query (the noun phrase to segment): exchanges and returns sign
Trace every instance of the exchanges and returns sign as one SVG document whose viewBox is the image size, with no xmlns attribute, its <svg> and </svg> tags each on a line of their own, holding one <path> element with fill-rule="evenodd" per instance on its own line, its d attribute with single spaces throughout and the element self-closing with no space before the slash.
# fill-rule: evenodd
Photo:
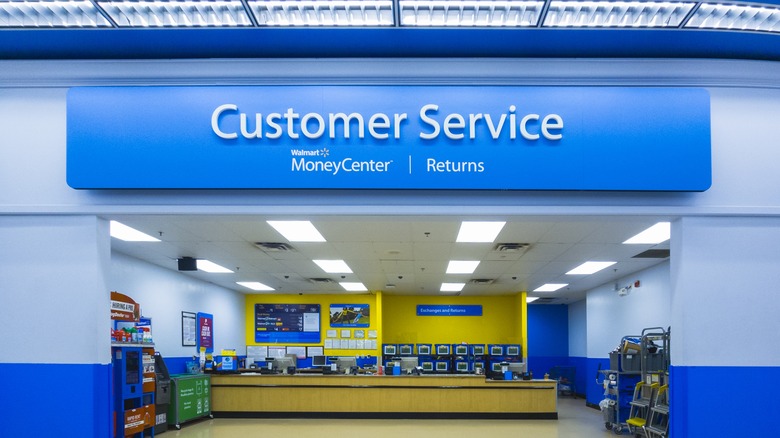
<svg viewBox="0 0 780 438">
<path fill-rule="evenodd" d="M 417 316 L 482 316 L 482 305 L 417 305 Z"/>
<path fill-rule="evenodd" d="M 711 185 L 710 104 L 707 90 L 691 88 L 545 87 L 476 86 L 275 86 L 215 87 L 76 87 L 69 90 L 67 102 L 67 182 L 77 189 L 437 189 L 703 191 Z"/>
</svg>

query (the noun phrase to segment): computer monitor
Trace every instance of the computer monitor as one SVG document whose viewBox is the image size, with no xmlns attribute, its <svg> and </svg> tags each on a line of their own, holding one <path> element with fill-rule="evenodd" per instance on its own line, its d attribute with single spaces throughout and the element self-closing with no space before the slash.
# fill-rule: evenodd
<svg viewBox="0 0 780 438">
<path fill-rule="evenodd" d="M 424 372 L 433 372 L 434 370 L 434 363 L 431 361 L 426 361 L 422 362 L 422 368 Z"/>
<path fill-rule="evenodd" d="M 278 357 L 273 359 L 273 369 L 282 372 L 286 372 L 290 367 L 295 368 L 295 363 L 292 357 Z"/>
<path fill-rule="evenodd" d="M 504 354 L 503 351 L 503 347 L 500 345 L 491 345 L 490 348 L 490 355 L 495 356 L 501 356 Z"/>
<path fill-rule="evenodd" d="M 383 347 L 383 354 L 386 355 L 393 355 L 397 354 L 397 346 L 392 344 L 385 344 Z"/>
<path fill-rule="evenodd" d="M 456 363 L 456 371 L 460 373 L 467 372 L 469 372 L 469 366 L 468 362 L 465 362 L 459 361 L 457 362 Z"/>
<path fill-rule="evenodd" d="M 336 360 L 337 368 L 340 370 L 348 370 L 352 367 L 357 367 L 357 362 L 355 357 L 338 357 Z"/>
<path fill-rule="evenodd" d="M 509 356 L 520 356 L 520 346 L 512 345 L 506 347 L 506 355 Z"/>
<path fill-rule="evenodd" d="M 400 360 L 402 372 L 406 373 L 410 373 L 411 371 L 419 366 L 418 357 L 401 357 Z"/>
<path fill-rule="evenodd" d="M 523 362 L 509 362 L 508 365 L 508 370 L 512 372 L 516 375 L 523 375 L 525 372 L 525 363 Z"/>
<path fill-rule="evenodd" d="M 312 359 L 312 366 L 315 367 L 323 367 L 327 366 L 327 358 L 328 357 L 319 355 L 317 356 L 313 356 Z"/>
<path fill-rule="evenodd" d="M 450 345 L 448 344 L 438 344 L 440 345 L 436 345 L 436 354 L 439 355 L 449 355 L 450 353 Z"/>
<path fill-rule="evenodd" d="M 448 362 L 442 361 L 440 361 L 435 363 L 437 373 L 438 372 L 447 372 L 449 367 L 448 366 Z"/>
<path fill-rule="evenodd" d="M 462 344 L 455 344 L 453 348 L 455 356 L 456 355 L 458 355 L 463 356 L 468 355 L 468 345 Z"/>
<path fill-rule="evenodd" d="M 412 355 L 413 353 L 413 346 L 411 345 L 400 345 L 399 348 L 399 354 L 404 355 Z"/>
<path fill-rule="evenodd" d="M 429 344 L 417 344 L 417 354 L 420 355 L 431 355 L 431 350 L 432 352 L 431 345 Z"/>
<path fill-rule="evenodd" d="M 485 353 L 485 346 L 483 345 L 472 345 L 472 354 L 478 356 L 484 355 Z"/>
</svg>

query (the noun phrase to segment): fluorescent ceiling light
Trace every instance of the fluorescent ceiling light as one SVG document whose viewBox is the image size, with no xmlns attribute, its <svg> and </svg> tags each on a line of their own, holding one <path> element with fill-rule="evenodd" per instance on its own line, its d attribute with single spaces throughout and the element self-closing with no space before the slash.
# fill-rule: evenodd
<svg viewBox="0 0 780 438">
<path fill-rule="evenodd" d="M 552 0 L 550 4 L 543 23 L 543 27 L 581 27 L 652 28 L 677 28 L 696 4 L 692 2 L 605 1 L 574 1 Z"/>
<path fill-rule="evenodd" d="M 251 26 L 251 22 L 243 5 L 240 0 L 174 0 L 167 1 L 153 0 L 140 0 L 138 1 L 98 1 L 98 5 L 104 10 L 119 27 L 232 27 Z"/>
<path fill-rule="evenodd" d="M 565 273 L 568 275 L 589 275 L 597 272 L 617 263 L 613 261 L 606 261 L 602 262 L 596 261 L 588 261 Z"/>
<path fill-rule="evenodd" d="M 353 272 L 347 265 L 344 260 L 312 260 L 327 273 L 351 273 Z"/>
<path fill-rule="evenodd" d="M 527 297 L 526 299 L 526 303 L 531 303 L 537 300 L 540 297 Z"/>
<path fill-rule="evenodd" d="M 327 26 L 331 27 L 342 26 L 390 26 L 394 24 L 393 4 L 392 0 L 249 0 L 248 4 L 257 21 L 259 26 Z"/>
<path fill-rule="evenodd" d="M 401 26 L 449 27 L 536 27 L 545 1 L 489 0 L 399 0 Z"/>
<path fill-rule="evenodd" d="M 460 292 L 464 288 L 465 284 L 466 283 L 442 283 L 440 290 L 442 292 Z"/>
<path fill-rule="evenodd" d="M 312 224 L 310 221 L 267 221 L 267 223 L 277 230 L 281 234 L 291 242 L 325 242 L 326 240 Z"/>
<path fill-rule="evenodd" d="M 235 283 L 239 285 L 256 291 L 270 291 L 275 290 L 272 288 L 262 283 L 249 281 L 250 282 L 237 282 Z"/>
<path fill-rule="evenodd" d="M 99 8 L 89 1 L 1 1 L 0 6 L 0 28 L 18 27 L 33 28 L 44 28 L 67 27 L 84 28 L 111 27 L 111 23 L 102 14 Z"/>
<path fill-rule="evenodd" d="M 346 290 L 349 291 L 353 291 L 357 292 L 362 291 L 367 291 L 367 290 L 366 286 L 359 282 L 342 282 L 338 283 Z"/>
<path fill-rule="evenodd" d="M 481 261 L 450 261 L 447 268 L 446 273 L 449 274 L 472 274 L 476 269 L 480 262 Z"/>
<path fill-rule="evenodd" d="M 160 240 L 154 237 L 139 231 L 135 229 L 116 221 L 111 220 L 110 223 L 110 236 L 124 241 L 137 242 L 159 242 Z"/>
<path fill-rule="evenodd" d="M 627 244 L 657 244 L 670 239 L 670 222 L 659 222 L 622 243 Z"/>
<path fill-rule="evenodd" d="M 535 289 L 534 288 L 534 292 L 553 292 L 558 290 L 566 286 L 568 286 L 568 284 L 553 283 L 547 283 Z"/>
<path fill-rule="evenodd" d="M 489 242 L 493 242 L 504 226 L 506 222 L 462 222 L 456 241 L 461 243 L 466 242 L 479 242 L 484 243 Z"/>
<path fill-rule="evenodd" d="M 233 273 L 233 271 L 226 268 L 208 260 L 203 259 L 199 259 L 196 261 L 198 270 L 210 273 Z"/>
<path fill-rule="evenodd" d="M 774 7 L 757 6 L 710 4 L 702 3 L 684 27 L 689 28 L 721 29 L 726 30 L 780 32 L 780 8 Z"/>
</svg>

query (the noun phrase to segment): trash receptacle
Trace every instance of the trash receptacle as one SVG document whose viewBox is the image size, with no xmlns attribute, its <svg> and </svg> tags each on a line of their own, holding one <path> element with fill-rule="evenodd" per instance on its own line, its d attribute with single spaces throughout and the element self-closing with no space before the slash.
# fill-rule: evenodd
<svg viewBox="0 0 780 438">
<path fill-rule="evenodd" d="M 167 431 L 168 427 L 167 414 L 171 398 L 171 381 L 169 372 L 159 352 L 158 351 L 155 355 L 156 387 L 155 402 L 155 420 L 154 433 L 157 434 Z"/>
</svg>

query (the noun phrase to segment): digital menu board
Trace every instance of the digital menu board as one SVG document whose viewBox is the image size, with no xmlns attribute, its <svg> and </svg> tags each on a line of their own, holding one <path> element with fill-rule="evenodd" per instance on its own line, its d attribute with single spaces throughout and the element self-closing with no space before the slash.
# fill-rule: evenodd
<svg viewBox="0 0 780 438">
<path fill-rule="evenodd" d="M 255 304 L 255 342 L 262 343 L 319 343 L 321 339 L 320 332 L 320 304 Z"/>
</svg>

